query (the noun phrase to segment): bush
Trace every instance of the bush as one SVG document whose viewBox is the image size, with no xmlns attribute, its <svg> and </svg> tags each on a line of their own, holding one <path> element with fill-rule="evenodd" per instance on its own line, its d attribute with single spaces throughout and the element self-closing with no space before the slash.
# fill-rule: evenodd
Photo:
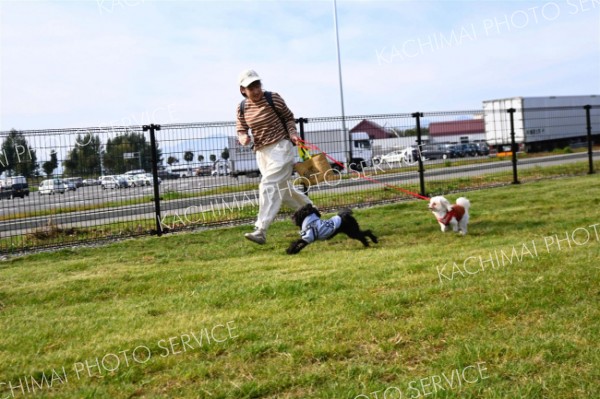
<svg viewBox="0 0 600 399">
<path fill-rule="evenodd" d="M 570 146 L 567 146 L 561 149 L 559 148 L 555 148 L 552 152 L 552 154 L 568 154 L 573 153 L 573 151 Z"/>
</svg>

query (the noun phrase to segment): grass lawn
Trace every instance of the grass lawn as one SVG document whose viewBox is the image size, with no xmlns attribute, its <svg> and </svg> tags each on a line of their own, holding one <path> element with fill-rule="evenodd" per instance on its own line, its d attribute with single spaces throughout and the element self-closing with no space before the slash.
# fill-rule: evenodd
<svg viewBox="0 0 600 399">
<path fill-rule="evenodd" d="M 242 239 L 249 226 L 130 240 L 98 248 L 69 249 L 14 258 L 0 262 L 0 398 L 315 398 L 600 398 L 600 211 L 600 174 L 550 180 L 466 193 L 472 204 L 469 236 L 442 233 L 423 200 L 358 210 L 355 215 L 363 227 L 373 229 L 381 241 L 370 249 L 339 235 L 328 242 L 316 242 L 294 257 L 284 254 L 288 243 L 297 237 L 297 230 L 289 221 L 273 224 L 267 245 L 259 246 Z"/>
</svg>

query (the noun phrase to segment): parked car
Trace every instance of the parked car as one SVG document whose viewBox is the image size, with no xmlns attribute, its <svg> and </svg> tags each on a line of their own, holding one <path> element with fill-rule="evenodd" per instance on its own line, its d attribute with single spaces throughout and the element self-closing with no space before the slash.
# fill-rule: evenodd
<svg viewBox="0 0 600 399">
<path fill-rule="evenodd" d="M 60 179 L 56 178 L 54 179 L 49 179 L 43 180 L 38 189 L 39 195 L 43 195 L 47 194 L 50 195 L 58 193 L 63 194 L 65 193 L 65 184 Z"/>
<path fill-rule="evenodd" d="M 145 175 L 141 174 L 137 174 L 135 175 L 129 175 L 129 180 L 133 187 L 141 187 L 147 185 L 146 182 Z"/>
<path fill-rule="evenodd" d="M 146 176 L 149 180 L 151 186 L 153 183 L 153 175 L 150 173 L 145 173 Z M 157 176 L 157 180 L 158 184 L 161 184 L 161 178 Z"/>
<path fill-rule="evenodd" d="M 448 146 L 444 145 L 424 145 L 421 150 L 421 156 L 426 160 L 445 159 L 453 157 L 453 153 Z"/>
<path fill-rule="evenodd" d="M 448 145 L 447 148 L 450 154 L 450 158 L 460 158 L 465 157 L 465 154 L 461 147 L 457 144 L 453 144 L 455 145 Z"/>
<path fill-rule="evenodd" d="M 173 173 L 168 171 L 164 169 L 162 169 L 158 171 L 158 177 L 160 177 L 162 179 L 179 179 L 180 177 L 179 173 Z"/>
<path fill-rule="evenodd" d="M 487 156 L 490 154 L 490 150 L 488 144 L 484 142 L 477 142 L 479 143 L 474 143 L 477 148 L 477 154 L 481 156 Z"/>
<path fill-rule="evenodd" d="M 85 186 L 89 186 L 100 185 L 101 183 L 102 182 L 98 179 L 90 178 L 83 180 L 83 185 Z"/>
<path fill-rule="evenodd" d="M 83 187 L 84 183 L 83 184 L 83 179 L 80 177 L 73 177 L 69 178 L 66 178 L 62 180 L 65 182 L 73 182 L 76 188 L 78 188 Z"/>
<path fill-rule="evenodd" d="M 77 187 L 76 188 L 76 184 L 74 181 L 68 180 L 69 181 L 64 181 L 65 189 L 65 191 L 76 191 Z"/>
<path fill-rule="evenodd" d="M 230 174 L 229 166 L 228 163 L 224 162 L 219 162 L 215 163 L 214 167 L 211 173 L 212 176 L 226 176 Z"/>
<path fill-rule="evenodd" d="M 195 175 L 198 176 L 211 176 L 213 171 L 212 165 L 202 165 L 195 170 Z"/>
<path fill-rule="evenodd" d="M 10 198 L 18 197 L 23 198 L 26 196 L 29 196 L 29 187 L 26 178 L 23 176 L 12 176 L 4 179 L 0 182 L 0 186 L 5 187 L 5 191 L 4 196 L 8 191 L 12 192 Z"/>
<path fill-rule="evenodd" d="M 146 173 L 142 174 L 136 175 L 133 177 L 136 178 L 143 182 L 142 186 L 143 185 L 149 186 L 153 184 L 153 175 L 150 173 Z M 158 184 L 162 183 L 161 182 L 161 178 L 159 176 L 158 178 Z"/>
<path fill-rule="evenodd" d="M 127 188 L 131 187 L 131 183 L 129 179 L 125 176 L 121 175 L 117 176 L 116 176 L 119 186 L 119 188 Z"/>
<path fill-rule="evenodd" d="M 29 188 L 28 184 L 26 182 L 22 183 L 13 183 L 12 186 L 13 198 L 16 197 L 24 198 L 25 196 L 29 196 Z"/>
<path fill-rule="evenodd" d="M 118 178 L 121 183 L 121 180 L 125 182 L 126 186 L 125 187 L 127 188 L 136 186 L 135 181 L 133 177 L 133 175 L 119 175 Z"/>
<path fill-rule="evenodd" d="M 463 155 L 460 156 L 467 156 L 472 157 L 477 155 L 477 148 L 474 144 L 470 143 L 460 143 L 462 144 L 457 144 L 456 147 Z"/>
<path fill-rule="evenodd" d="M 399 150 L 395 151 L 393 151 L 375 158 L 376 162 L 379 163 L 385 163 L 383 162 L 391 163 L 395 163 L 402 162 L 403 158 L 404 158 L 403 151 Z"/>
<path fill-rule="evenodd" d="M 401 150 L 397 150 L 383 155 L 379 157 L 374 158 L 374 162 L 379 164 L 386 163 L 390 164 L 395 163 L 399 163 L 403 162 L 408 164 L 412 164 L 418 161 L 420 155 L 418 150 L 414 147 L 408 147 Z"/>
<path fill-rule="evenodd" d="M 100 179 L 100 183 L 103 189 L 116 189 L 120 188 L 120 184 L 118 178 L 115 176 L 102 176 Z"/>
<path fill-rule="evenodd" d="M 5 185 L 1 186 L 0 187 L 0 200 L 3 199 L 13 199 L 13 195 L 12 186 L 8 186 Z"/>
</svg>

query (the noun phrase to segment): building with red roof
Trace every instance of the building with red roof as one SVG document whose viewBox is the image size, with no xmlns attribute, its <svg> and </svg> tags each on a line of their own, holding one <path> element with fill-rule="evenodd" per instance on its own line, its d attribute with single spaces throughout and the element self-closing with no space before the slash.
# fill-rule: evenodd
<svg viewBox="0 0 600 399">
<path fill-rule="evenodd" d="M 431 142 L 436 143 L 446 142 L 451 143 L 462 143 L 478 141 L 485 141 L 485 128 L 483 119 L 472 119 L 468 120 L 461 120 L 442 122 L 433 122 L 428 125 Z"/>
<path fill-rule="evenodd" d="M 374 122 L 364 119 L 349 131 L 350 133 L 361 132 L 367 133 L 371 139 L 381 139 L 386 138 L 395 137 L 395 135 L 391 133 L 383 127 Z"/>
</svg>

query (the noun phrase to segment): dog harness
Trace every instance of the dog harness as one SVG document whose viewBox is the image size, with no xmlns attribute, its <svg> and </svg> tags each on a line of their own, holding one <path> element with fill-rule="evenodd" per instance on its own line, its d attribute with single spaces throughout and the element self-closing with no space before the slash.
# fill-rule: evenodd
<svg viewBox="0 0 600 399">
<path fill-rule="evenodd" d="M 302 225 L 302 230 L 300 233 L 302 239 L 308 243 L 311 243 L 317 240 L 324 240 L 330 237 L 341 225 L 342 221 L 341 217 L 337 215 L 328 220 L 322 220 L 314 213 L 304 219 Z"/>
<path fill-rule="evenodd" d="M 457 205 L 452 205 L 452 207 L 450 211 L 446 213 L 446 215 L 442 218 L 437 218 L 438 222 L 443 224 L 447 226 L 453 218 L 457 218 L 456 219 L 459 223 L 465 213 L 465 210 L 463 206 Z"/>
</svg>

